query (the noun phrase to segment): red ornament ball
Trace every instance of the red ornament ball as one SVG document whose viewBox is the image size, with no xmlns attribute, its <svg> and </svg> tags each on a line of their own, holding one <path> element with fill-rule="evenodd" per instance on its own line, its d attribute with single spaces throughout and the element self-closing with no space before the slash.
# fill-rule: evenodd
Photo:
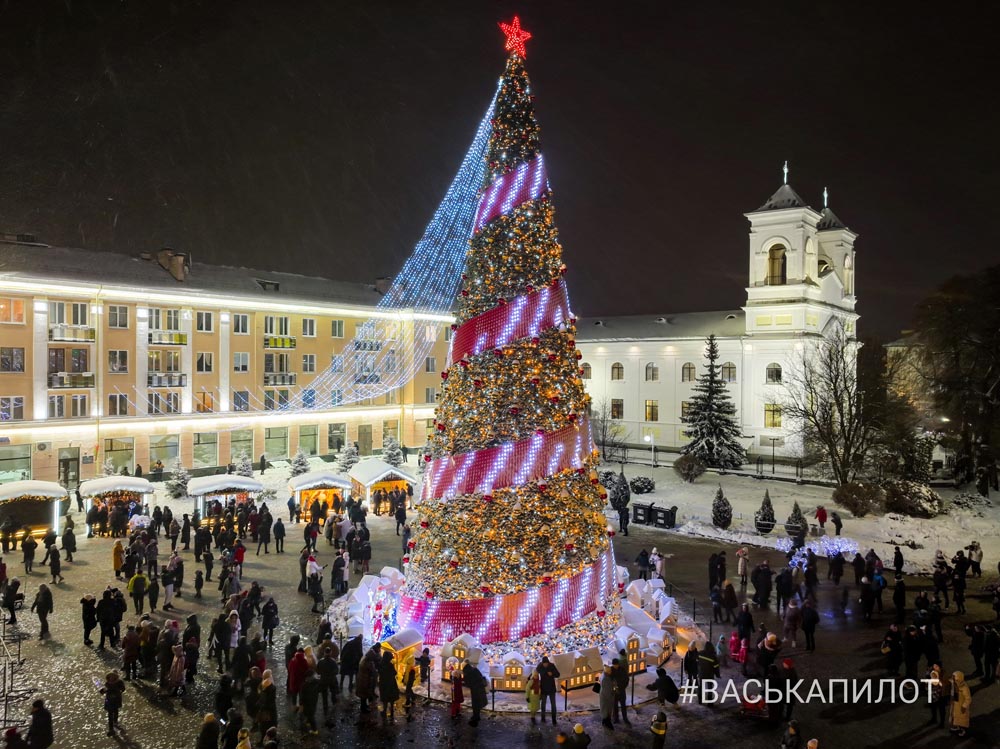
<svg viewBox="0 0 1000 749">
<path fill-rule="evenodd" d="M 425 454 L 424 457 L 425 462 L 431 462 L 432 458 L 432 455 L 428 454 Z"/>
<path fill-rule="evenodd" d="M 428 521 L 420 521 L 420 527 L 425 529 L 429 527 L 429 525 Z"/>
<path fill-rule="evenodd" d="M 478 379 L 477 379 L 473 381 L 473 383 L 474 387 L 478 389 L 483 387 L 484 384 L 482 380 Z"/>
<path fill-rule="evenodd" d="M 538 485 L 538 490 L 542 492 L 546 491 L 547 487 L 547 485 L 543 483 L 542 483 Z"/>
<path fill-rule="evenodd" d="M 425 592 L 425 598 L 430 599 L 434 598 L 434 593 L 429 590 Z"/>
<path fill-rule="evenodd" d="M 511 415 L 518 415 L 519 413 L 519 408 L 515 407 L 511 407 L 509 410 Z"/>
<path fill-rule="evenodd" d="M 487 494 L 483 496 L 483 498 L 484 502 L 488 502 L 488 503 L 493 501 L 493 497 L 491 494 Z"/>
<path fill-rule="evenodd" d="M 441 379 L 443 380 L 447 380 L 449 376 L 449 375 L 448 371 L 443 371 L 439 374 L 441 374 Z"/>
<path fill-rule="evenodd" d="M 461 296 L 464 297 L 468 297 L 469 295 L 469 291 L 465 289 L 461 290 Z"/>
<path fill-rule="evenodd" d="M 534 377 L 535 378 L 531 378 L 531 384 L 536 385 L 540 384 L 540 378 Z"/>
<path fill-rule="evenodd" d="M 414 541 L 409 541 L 407 545 L 407 548 L 411 549 L 411 550 L 415 548 L 416 544 Z"/>
<path fill-rule="evenodd" d="M 599 479 L 597 478 L 593 478 L 592 477 L 591 482 L 594 485 L 598 485 L 599 483 Z"/>
<path fill-rule="evenodd" d="M 494 355 L 499 358 L 503 356 L 504 354 L 503 350 L 501 349 L 494 349 Z"/>
</svg>

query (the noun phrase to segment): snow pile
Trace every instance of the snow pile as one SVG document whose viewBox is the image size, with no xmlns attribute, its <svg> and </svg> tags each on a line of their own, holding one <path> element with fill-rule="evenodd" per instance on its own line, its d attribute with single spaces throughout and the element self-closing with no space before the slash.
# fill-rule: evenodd
<svg viewBox="0 0 1000 749">
<path fill-rule="evenodd" d="M 962 492 L 953 497 L 950 504 L 952 508 L 969 512 L 974 514 L 978 517 L 985 517 L 985 512 L 994 505 L 989 499 L 977 493 Z"/>
</svg>

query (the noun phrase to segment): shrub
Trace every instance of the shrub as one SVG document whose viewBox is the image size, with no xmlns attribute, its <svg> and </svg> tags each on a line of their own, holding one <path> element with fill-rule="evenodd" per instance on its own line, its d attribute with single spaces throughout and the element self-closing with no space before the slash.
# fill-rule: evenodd
<svg viewBox="0 0 1000 749">
<path fill-rule="evenodd" d="M 692 483 L 701 475 L 705 472 L 706 467 L 702 461 L 693 455 L 686 454 L 677 459 L 673 464 L 673 469 L 682 480 L 688 483 Z"/>
<path fill-rule="evenodd" d="M 799 506 L 796 500 L 793 506 L 793 510 L 786 520 L 784 526 L 785 531 L 790 536 L 795 536 L 807 530 L 807 523 Z"/>
<path fill-rule="evenodd" d="M 729 528 L 732 522 L 732 507 L 730 502 L 724 495 L 723 491 L 720 485 L 717 491 L 712 508 L 712 515 L 713 525 L 724 530 Z"/>
<path fill-rule="evenodd" d="M 941 497 L 928 486 L 916 482 L 904 480 L 891 480 L 884 482 L 883 486 L 885 493 L 885 508 L 887 512 L 893 512 L 913 517 L 931 518 L 943 513 L 943 505 Z"/>
<path fill-rule="evenodd" d="M 834 491 L 832 496 L 833 502 L 844 508 L 859 518 L 869 514 L 879 513 L 883 510 L 885 501 L 885 493 L 878 485 L 861 482 L 851 482 L 837 487 Z"/>
<path fill-rule="evenodd" d="M 776 523 L 773 506 L 767 489 L 760 507 L 755 513 L 754 517 L 755 527 L 760 534 L 765 535 L 772 531 Z"/>
<path fill-rule="evenodd" d="M 631 490 L 637 494 L 643 494 L 651 492 L 655 489 L 655 483 L 650 477 L 640 476 L 632 479 L 629 483 Z"/>
</svg>

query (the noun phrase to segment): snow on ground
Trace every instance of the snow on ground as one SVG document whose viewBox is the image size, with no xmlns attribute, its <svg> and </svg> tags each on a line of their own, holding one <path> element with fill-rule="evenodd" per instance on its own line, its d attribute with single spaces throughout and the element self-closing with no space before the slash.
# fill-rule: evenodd
<svg viewBox="0 0 1000 749">
<path fill-rule="evenodd" d="M 778 539 L 786 535 L 782 526 L 796 500 L 810 524 L 817 524 L 813 516 L 818 505 L 823 504 L 829 513 L 836 510 L 844 521 L 842 535 L 857 541 L 863 555 L 871 547 L 884 560 L 891 560 L 894 545 L 900 545 L 907 562 L 907 573 L 929 572 L 936 549 L 942 549 L 949 558 L 972 541 L 978 539 L 984 550 L 984 569 L 993 569 L 1000 558 L 1000 502 L 994 501 L 988 506 L 964 507 L 951 504 L 960 493 L 950 489 L 937 489 L 948 508 L 948 514 L 931 519 L 911 518 L 894 514 L 856 518 L 832 502 L 832 487 L 756 478 L 747 475 L 705 473 L 692 484 L 684 483 L 670 467 L 625 465 L 625 477 L 653 476 L 657 489 L 647 494 L 632 493 L 631 504 L 653 503 L 663 507 L 677 506 L 677 527 L 670 532 L 686 535 L 724 539 L 733 543 L 774 548 Z M 727 532 L 712 526 L 711 507 L 716 491 L 720 485 L 733 507 L 733 523 Z M 754 526 L 753 517 L 767 489 L 775 510 L 776 529 L 766 536 L 759 535 Z M 609 509 L 608 516 L 617 528 L 617 513 Z M 601 469 L 619 471 L 619 465 L 603 465 Z M 826 531 L 833 534 L 833 525 L 827 520 Z M 960 497 L 959 505 L 967 504 Z"/>
</svg>

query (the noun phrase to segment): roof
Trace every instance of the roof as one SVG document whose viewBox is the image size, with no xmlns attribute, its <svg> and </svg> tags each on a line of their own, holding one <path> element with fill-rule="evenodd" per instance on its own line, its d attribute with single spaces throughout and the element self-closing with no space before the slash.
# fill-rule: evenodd
<svg viewBox="0 0 1000 749">
<path fill-rule="evenodd" d="M 825 207 L 821 213 L 821 217 L 817 225 L 817 230 L 820 231 L 840 229 L 847 229 L 846 225 L 840 220 L 830 207 Z"/>
<path fill-rule="evenodd" d="M 186 490 L 189 497 L 202 496 L 212 493 L 220 493 L 227 489 L 233 489 L 238 491 L 257 492 L 264 490 L 264 485 L 256 479 L 234 474 L 217 474 L 190 479 Z"/>
<path fill-rule="evenodd" d="M 354 465 L 350 470 L 348 475 L 352 480 L 357 481 L 365 487 L 378 482 L 393 474 L 411 483 L 417 483 L 417 479 L 405 469 L 393 466 L 379 458 L 368 458 Z"/>
<path fill-rule="evenodd" d="M 192 262 L 187 280 L 178 282 L 156 262 L 116 253 L 70 248 L 0 243 L 0 274 L 9 274 L 21 278 L 61 279 L 162 290 L 226 294 L 280 301 L 305 300 L 321 303 L 353 304 L 374 307 L 383 298 L 371 284 L 354 283 L 274 271 Z M 257 280 L 278 282 L 277 290 L 264 291 Z"/>
<path fill-rule="evenodd" d="M 661 340 L 695 338 L 704 340 L 710 333 L 722 338 L 745 335 L 745 312 L 741 309 L 729 310 L 658 315 L 643 315 L 591 318 L 581 318 L 577 325 L 577 339 L 582 342 L 616 340 Z"/>
<path fill-rule="evenodd" d="M 31 480 L 24 480 L 0 484 L 0 501 L 10 500 L 15 498 L 33 496 L 62 498 L 67 496 L 67 490 L 59 484 L 54 482 Z"/>
<path fill-rule="evenodd" d="M 422 634 L 417 630 L 413 628 L 408 628 L 400 631 L 391 637 L 387 639 L 384 643 L 389 645 L 393 651 L 398 652 L 406 648 L 422 644 L 423 640 Z"/>
<path fill-rule="evenodd" d="M 102 477 L 85 481 L 80 484 L 79 489 L 82 496 L 91 497 L 112 492 L 131 492 L 143 494 L 153 494 L 155 490 L 151 483 L 145 478 L 132 476 L 117 475 Z"/>
<path fill-rule="evenodd" d="M 349 479 L 333 470 L 327 469 L 319 469 L 289 478 L 288 486 L 290 492 L 313 489 L 334 488 L 351 489 L 351 483 Z"/>
<path fill-rule="evenodd" d="M 802 208 L 807 206 L 803 199 L 787 184 L 783 184 L 757 211 L 766 211 L 793 208 Z"/>
</svg>

